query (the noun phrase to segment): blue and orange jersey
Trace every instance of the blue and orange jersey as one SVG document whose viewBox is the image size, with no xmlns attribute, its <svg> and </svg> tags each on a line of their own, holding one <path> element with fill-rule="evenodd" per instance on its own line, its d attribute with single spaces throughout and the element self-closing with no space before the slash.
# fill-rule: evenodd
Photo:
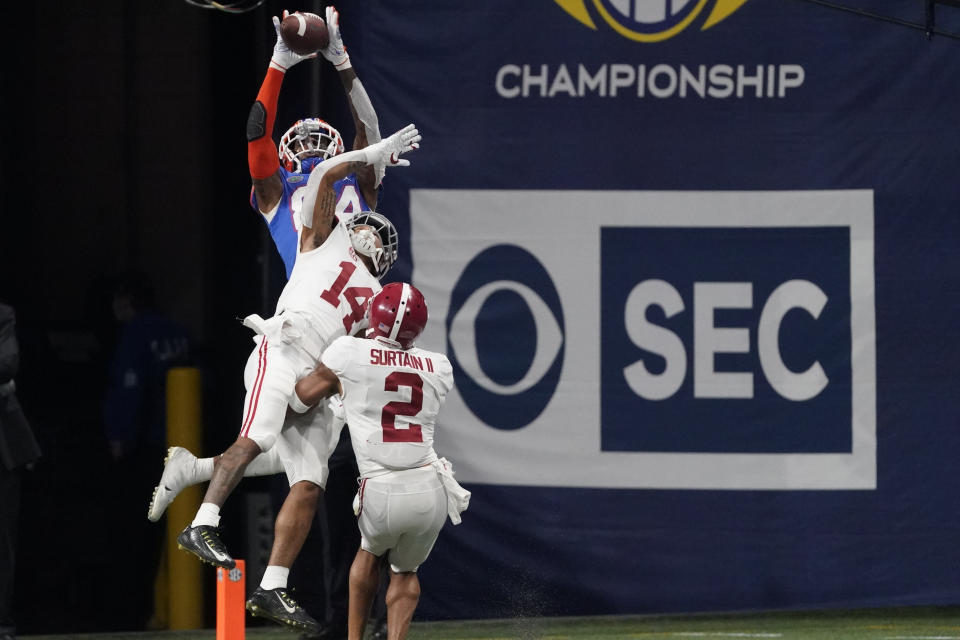
<svg viewBox="0 0 960 640">
<path fill-rule="evenodd" d="M 298 239 L 302 226 L 300 211 L 305 193 L 309 174 L 289 172 L 281 166 L 279 170 L 283 185 L 283 193 L 276 209 L 266 214 L 262 214 L 285 267 L 287 280 L 289 279 L 297 254 Z M 370 210 L 357 183 L 357 174 L 351 174 L 333 184 L 337 198 L 336 214 L 342 219 L 348 218 L 353 213 Z M 251 189 L 250 202 L 255 211 L 260 212 L 256 199 L 255 191 Z"/>
</svg>

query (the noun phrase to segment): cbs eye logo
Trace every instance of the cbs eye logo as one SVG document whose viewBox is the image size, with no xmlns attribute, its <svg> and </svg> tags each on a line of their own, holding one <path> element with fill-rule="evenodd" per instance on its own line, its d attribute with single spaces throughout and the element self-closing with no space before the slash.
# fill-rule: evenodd
<svg viewBox="0 0 960 640">
<path fill-rule="evenodd" d="M 546 269 L 531 253 L 515 245 L 497 245 L 484 250 L 469 262 L 452 290 L 446 325 L 449 346 L 448 353 L 458 390 L 465 403 L 478 418 L 491 427 L 507 430 L 519 429 L 534 421 L 546 407 L 557 388 L 564 357 L 564 321 L 558 293 Z"/>
<path fill-rule="evenodd" d="M 592 29 L 597 28 L 588 8 L 589 4 L 608 25 L 624 37 L 641 42 L 655 42 L 669 39 L 684 30 L 700 16 L 706 14 L 701 30 L 710 28 L 740 8 L 747 0 L 555 0 L 564 10 L 579 21 Z M 704 10 L 708 6 L 712 7 L 708 15 Z"/>
</svg>

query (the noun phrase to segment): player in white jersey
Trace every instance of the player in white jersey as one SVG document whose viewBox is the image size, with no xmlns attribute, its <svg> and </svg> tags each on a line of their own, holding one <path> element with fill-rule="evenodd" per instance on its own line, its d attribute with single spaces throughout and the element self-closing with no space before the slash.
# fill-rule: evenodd
<svg viewBox="0 0 960 640">
<path fill-rule="evenodd" d="M 178 537 L 179 546 L 202 560 L 229 569 L 235 565 L 219 535 L 220 509 L 243 475 L 246 466 L 261 453 L 276 446 L 291 486 L 276 521 L 274 542 L 265 576 L 246 606 L 254 613 L 284 624 L 313 631 L 319 626 L 286 592 L 287 576 L 311 525 L 326 476 L 326 461 L 337 440 L 330 425 L 321 430 L 313 423 L 303 429 L 284 427 L 285 414 L 296 382 L 317 366 L 323 350 L 336 338 L 363 328 L 365 304 L 380 288 L 379 281 L 396 259 L 398 235 L 387 219 L 375 212 L 364 212 L 341 224 L 335 215 L 336 195 L 332 185 L 345 174 L 356 172 L 360 165 L 380 163 L 388 166 L 409 165 L 400 154 L 418 148 L 419 133 L 412 124 L 379 143 L 326 160 L 311 172 L 304 201 L 304 217 L 294 269 L 279 299 L 275 315 L 265 320 L 253 314 L 244 321 L 261 336 L 248 362 L 249 379 L 240 437 L 222 454 L 212 476 L 204 500 L 191 524 Z"/>
<path fill-rule="evenodd" d="M 296 259 L 302 223 L 301 207 L 310 171 L 324 160 L 344 152 L 344 142 L 336 128 L 317 118 L 308 118 L 297 122 L 284 133 L 278 146 L 272 138 L 281 86 L 288 70 L 302 61 L 315 58 L 318 54 L 302 55 L 291 51 L 279 34 L 280 18 L 273 17 L 276 39 L 267 72 L 247 121 L 247 159 L 252 182 L 251 204 L 263 216 L 289 277 Z M 368 96 L 354 69 L 341 37 L 338 11 L 329 5 L 325 13 L 329 39 L 328 46 L 319 53 L 334 66 L 344 88 L 355 125 L 354 150 L 381 141 L 378 117 Z M 189 451 L 181 447 L 171 447 L 165 460 L 163 474 L 152 495 L 148 509 L 148 519 L 157 522 L 182 488 L 210 480 L 218 457 L 198 459 Z M 344 221 L 355 213 L 376 210 L 377 190 L 386 168 L 382 165 L 364 165 L 357 173 L 335 182 L 333 187 L 338 196 L 336 212 Z M 271 448 L 246 467 L 245 476 L 269 475 L 283 472 L 284 468 L 276 449 Z M 255 379 L 257 364 L 255 358 L 250 365 L 250 382 Z M 295 418 L 302 429 L 309 421 L 309 416 Z M 329 422 L 325 416 L 315 416 L 323 423 Z"/>
<path fill-rule="evenodd" d="M 370 302 L 368 338 L 340 336 L 323 352 L 321 365 L 296 385 L 296 410 L 303 410 L 336 392 L 342 393 L 342 404 L 361 475 L 355 510 L 362 538 L 350 574 L 348 640 L 361 640 L 370 608 L 378 586 L 380 561 L 385 557 L 390 564 L 391 578 L 386 596 L 389 639 L 404 639 L 421 593 L 416 569 L 426 560 L 448 515 L 457 525 L 471 495 L 454 480 L 451 463 L 437 455 L 433 447 L 437 415 L 453 383 L 452 366 L 445 355 L 412 346 L 427 322 L 427 306 L 420 291 L 405 282 L 386 285 Z"/>
</svg>

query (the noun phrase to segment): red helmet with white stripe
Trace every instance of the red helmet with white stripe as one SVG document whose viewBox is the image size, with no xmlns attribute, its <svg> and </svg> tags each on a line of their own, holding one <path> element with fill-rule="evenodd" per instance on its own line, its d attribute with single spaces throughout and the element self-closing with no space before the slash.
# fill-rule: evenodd
<svg viewBox="0 0 960 640">
<path fill-rule="evenodd" d="M 428 320 L 428 312 L 424 297 L 418 289 L 407 283 L 389 283 L 370 302 L 368 337 L 382 337 L 397 343 L 404 349 L 409 349 L 422 332 Z"/>
</svg>

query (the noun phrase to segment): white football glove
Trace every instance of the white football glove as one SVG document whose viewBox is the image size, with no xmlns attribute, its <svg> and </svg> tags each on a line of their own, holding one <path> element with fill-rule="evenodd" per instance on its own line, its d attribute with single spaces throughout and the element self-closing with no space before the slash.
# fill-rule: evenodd
<svg viewBox="0 0 960 640">
<path fill-rule="evenodd" d="M 332 63 L 339 72 L 352 67 L 350 60 L 342 40 L 339 25 L 339 15 L 333 5 L 326 7 L 325 15 L 329 38 L 329 42 L 327 47 L 321 51 L 322 56 Z"/>
<path fill-rule="evenodd" d="M 290 15 L 288 11 L 284 9 L 281 19 L 273 15 L 272 20 L 276 33 L 276 41 L 269 66 L 285 73 L 290 68 L 303 60 L 316 57 L 316 53 L 305 55 L 298 54 L 289 49 L 289 48 L 283 40 L 280 33 L 280 25 L 281 21 Z"/>
<path fill-rule="evenodd" d="M 414 124 L 410 124 L 402 129 L 377 143 L 367 147 L 363 150 L 367 155 L 367 161 L 371 164 L 390 167 L 399 166 L 410 166 L 410 161 L 399 157 L 403 154 L 418 149 L 421 136 Z"/>
<path fill-rule="evenodd" d="M 329 397 L 328 404 L 333 414 L 334 418 L 342 422 L 346 419 L 345 409 L 342 403 L 342 396 L 338 393 Z"/>
</svg>

